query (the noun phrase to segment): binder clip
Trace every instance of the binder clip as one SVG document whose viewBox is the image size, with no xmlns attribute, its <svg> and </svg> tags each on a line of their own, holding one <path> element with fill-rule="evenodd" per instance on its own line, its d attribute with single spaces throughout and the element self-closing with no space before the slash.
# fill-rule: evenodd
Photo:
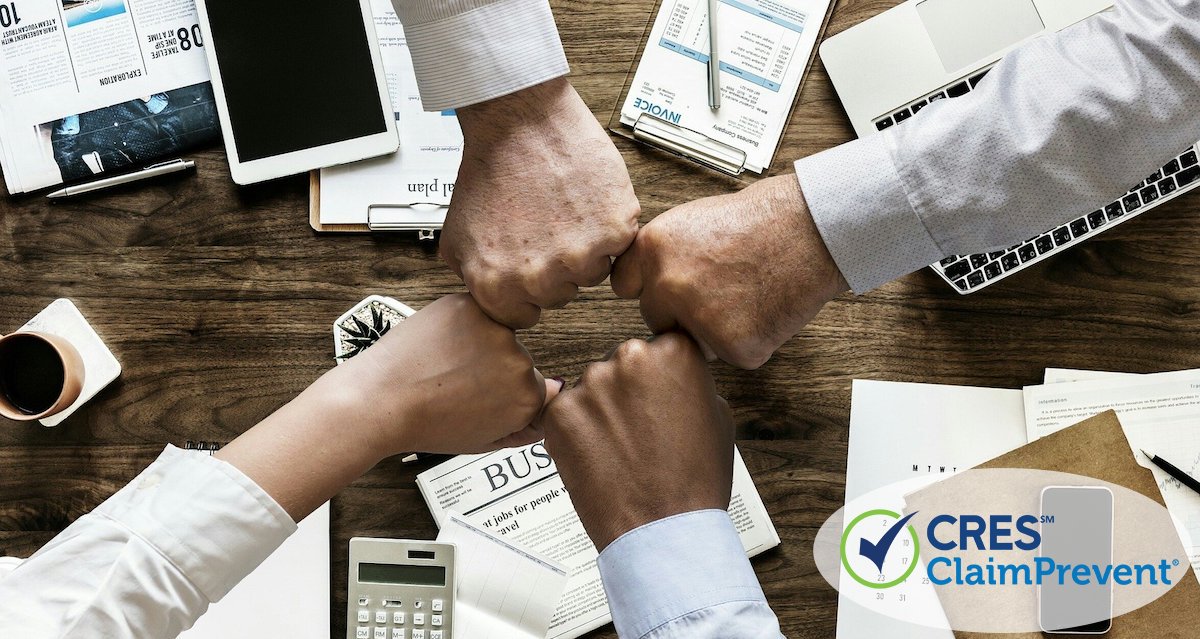
<svg viewBox="0 0 1200 639">
<path fill-rule="evenodd" d="M 744 172 L 747 157 L 744 151 L 693 130 L 682 127 L 647 113 L 642 113 L 635 122 L 633 128 L 634 139 L 696 162 L 726 174 L 737 177 Z"/>
<path fill-rule="evenodd" d="M 388 204 L 374 205 L 368 208 L 367 225 L 371 231 L 415 231 L 419 240 L 433 240 L 436 232 L 442 229 L 448 209 L 448 205 L 426 202 L 404 204 Z"/>
</svg>

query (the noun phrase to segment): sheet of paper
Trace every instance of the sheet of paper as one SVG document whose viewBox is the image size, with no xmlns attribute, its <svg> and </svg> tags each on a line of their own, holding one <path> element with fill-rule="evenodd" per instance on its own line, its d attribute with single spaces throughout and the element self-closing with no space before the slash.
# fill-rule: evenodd
<svg viewBox="0 0 1200 639">
<path fill-rule="evenodd" d="M 717 14 L 721 93 L 721 108 L 715 111 L 709 108 L 707 82 L 709 53 L 708 0 L 663 0 L 622 110 L 621 122 L 629 127 L 644 112 L 747 152 L 747 169 L 760 173 L 770 165 L 793 105 L 822 22 L 830 0 L 720 0 Z"/>
<path fill-rule="evenodd" d="M 1046 368 L 1044 376 L 1044 384 L 1052 384 L 1068 382 L 1085 381 L 1100 379 L 1109 379 L 1123 377 L 1133 377 L 1139 375 L 1134 373 L 1128 373 L 1086 370 L 1078 369 Z"/>
<path fill-rule="evenodd" d="M 455 113 L 450 111 L 428 113 L 423 109 L 404 32 L 389 0 L 372 0 L 372 8 L 391 100 L 396 112 L 401 150 L 390 155 L 321 170 L 320 217 L 321 224 L 366 224 L 369 208 L 376 207 L 372 214 L 373 218 L 410 214 L 409 204 L 449 205 L 462 155 L 463 137 Z"/>
<path fill-rule="evenodd" d="M 1021 391 L 1013 390 L 854 380 L 853 384 L 846 491 L 846 503 L 891 484 L 924 476 L 932 482 L 977 465 L 1026 444 Z M 837 637 L 841 639 L 876 637 L 927 639 L 953 639 L 953 632 L 903 623 L 861 606 L 843 596 L 839 598 Z M 887 598 L 878 610 L 884 610 L 884 606 L 920 606 L 928 608 L 932 625 L 947 625 L 933 587 L 913 579 L 887 592 L 906 595 Z M 841 588 L 856 586 L 843 570 Z M 904 495 L 898 493 L 894 506 L 899 513 Z"/>
<path fill-rule="evenodd" d="M 1025 412 L 1027 433 L 1031 440 L 1053 433 L 1101 412 L 1115 410 L 1123 426 L 1133 454 L 1139 463 L 1153 472 L 1167 507 L 1175 519 L 1183 542 L 1193 566 L 1200 579 L 1200 495 L 1189 489 L 1152 464 L 1139 450 L 1144 450 L 1160 456 L 1193 476 L 1200 476 L 1200 370 L 1143 375 L 1116 374 L 1083 381 L 1033 386 L 1025 388 Z"/>
<path fill-rule="evenodd" d="M 327 502 L 299 523 L 298 530 L 220 601 L 212 605 L 193 627 L 179 635 L 179 639 L 227 639 L 233 637 L 286 637 L 296 639 L 314 639 L 328 636 L 330 624 L 330 506 Z"/>
<path fill-rule="evenodd" d="M 471 525 L 455 513 L 450 513 L 436 541 L 455 544 L 455 568 L 457 585 L 453 639 L 543 639 L 549 630 L 551 618 L 566 586 L 568 575 L 566 567 Z"/>
<path fill-rule="evenodd" d="M 220 136 L 194 0 L 24 0 L 0 4 L 0 139 L 0 161 L 9 193 L 18 193 L 115 170 L 144 166 L 198 143 L 211 142 Z"/>
<path fill-rule="evenodd" d="M 575 639 L 610 622 L 611 617 L 597 562 L 598 553 L 580 522 L 553 461 L 541 441 L 528 446 L 500 450 L 480 455 L 460 455 L 418 475 L 417 484 L 440 528 L 445 526 L 450 512 L 461 512 L 467 521 L 491 533 L 562 563 L 570 572 L 566 589 L 555 610 L 547 639 Z M 733 480 L 729 513 L 747 555 L 752 557 L 778 545 L 781 541 L 741 456 L 735 449 Z"/>
</svg>

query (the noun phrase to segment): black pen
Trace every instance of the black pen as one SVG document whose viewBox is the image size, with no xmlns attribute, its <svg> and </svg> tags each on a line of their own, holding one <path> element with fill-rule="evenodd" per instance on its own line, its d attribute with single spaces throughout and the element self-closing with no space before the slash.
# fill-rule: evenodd
<svg viewBox="0 0 1200 639">
<path fill-rule="evenodd" d="M 1170 463 L 1155 455 L 1152 455 L 1143 449 L 1141 452 L 1154 464 L 1166 472 L 1181 483 L 1196 492 L 1200 494 L 1200 482 L 1196 479 Z"/>
</svg>

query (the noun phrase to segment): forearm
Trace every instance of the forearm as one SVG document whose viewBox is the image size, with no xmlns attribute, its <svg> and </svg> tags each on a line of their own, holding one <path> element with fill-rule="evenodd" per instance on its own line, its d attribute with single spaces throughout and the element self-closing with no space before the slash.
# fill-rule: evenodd
<svg viewBox="0 0 1200 639">
<path fill-rule="evenodd" d="M 397 451 L 389 451 L 377 441 L 375 423 L 382 420 L 400 423 L 398 416 L 378 414 L 388 405 L 372 401 L 356 391 L 356 381 L 350 373 L 352 362 L 328 372 L 297 397 L 223 448 L 215 455 L 244 473 L 269 495 L 296 521 L 301 520 L 384 457 Z M 319 451 L 315 459 L 312 451 Z"/>
<path fill-rule="evenodd" d="M 847 280 L 860 293 L 946 256 L 1012 245 L 1109 202 L 1200 137 L 1200 112 L 1194 106 L 1200 98 L 1200 1 L 1194 0 L 1119 1 L 1117 9 L 1033 42 L 1008 55 L 971 94 L 931 105 L 904 125 L 797 162 L 797 175 L 821 234 Z"/>
<path fill-rule="evenodd" d="M 547 0 L 393 0 L 393 4 L 404 27 L 419 86 L 423 107 L 430 111 L 455 109 L 500 97 L 567 74 L 569 70 Z"/>
</svg>

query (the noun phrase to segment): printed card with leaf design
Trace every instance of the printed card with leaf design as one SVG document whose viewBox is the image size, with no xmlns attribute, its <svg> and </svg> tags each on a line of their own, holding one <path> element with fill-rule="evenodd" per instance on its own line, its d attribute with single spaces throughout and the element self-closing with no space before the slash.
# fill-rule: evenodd
<svg viewBox="0 0 1200 639">
<path fill-rule="evenodd" d="M 373 295 L 366 298 L 337 319 L 333 327 L 335 359 L 339 365 L 357 355 L 377 341 L 393 327 L 414 314 L 414 310 L 392 298 L 377 295 Z"/>
</svg>

